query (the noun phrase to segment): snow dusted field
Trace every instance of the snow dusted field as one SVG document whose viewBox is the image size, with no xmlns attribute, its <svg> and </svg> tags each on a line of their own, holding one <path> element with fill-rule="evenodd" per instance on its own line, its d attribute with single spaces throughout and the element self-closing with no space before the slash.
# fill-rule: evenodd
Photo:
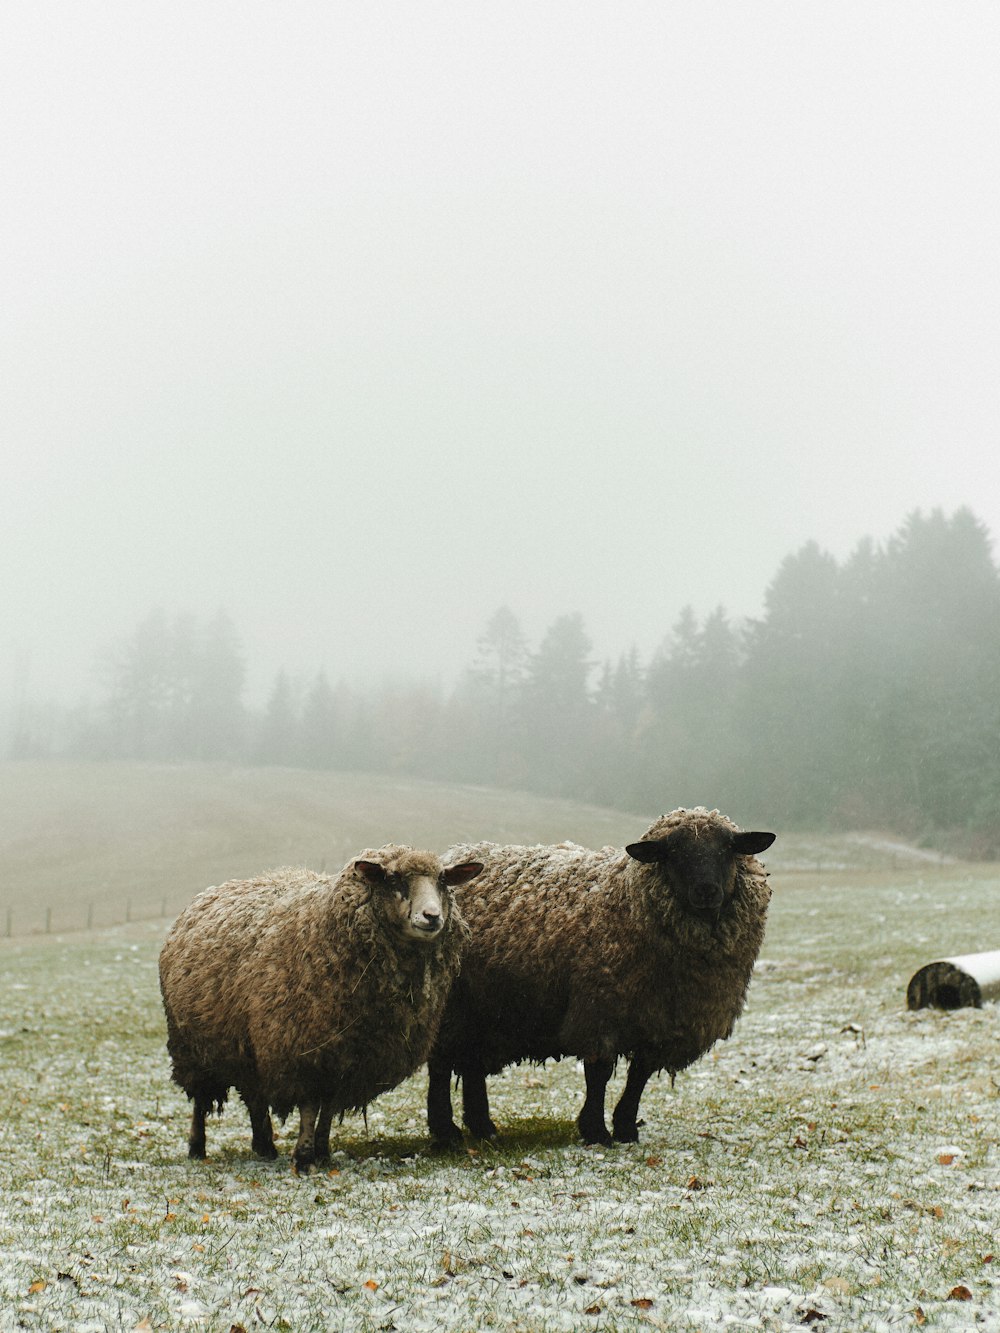
<svg viewBox="0 0 1000 1333">
<path fill-rule="evenodd" d="M 504 1146 L 446 1154 L 429 1152 L 422 1119 L 423 1075 L 373 1105 L 368 1122 L 345 1121 L 331 1171 L 297 1179 L 288 1168 L 289 1123 L 277 1164 L 251 1159 L 246 1115 L 238 1102 L 209 1125 L 209 1162 L 195 1165 L 185 1158 L 187 1103 L 170 1083 L 155 970 L 163 925 L 3 942 L 0 952 L 0 1329 L 399 1329 L 941 1330 L 1000 1329 L 1000 1013 L 997 1005 L 948 1013 L 905 1011 L 905 983 L 918 965 L 941 955 L 998 946 L 1000 874 L 995 868 L 913 861 L 882 871 L 784 872 L 775 857 L 771 922 L 747 1011 L 732 1040 L 676 1080 L 657 1079 L 646 1092 L 642 1143 L 603 1151 L 578 1146 L 573 1125 L 584 1082 L 573 1062 L 515 1069 L 491 1083 Z"/>
</svg>

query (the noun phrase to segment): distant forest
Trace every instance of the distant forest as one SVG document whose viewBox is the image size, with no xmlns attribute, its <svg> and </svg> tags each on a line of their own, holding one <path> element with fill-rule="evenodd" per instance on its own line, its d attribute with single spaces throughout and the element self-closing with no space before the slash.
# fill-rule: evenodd
<svg viewBox="0 0 1000 1333">
<path fill-rule="evenodd" d="M 72 710 L 23 706 L 11 741 L 10 756 L 169 761 L 197 760 L 387 772 L 458 782 L 519 788 L 654 814 L 681 804 L 718 806 L 746 825 L 805 829 L 880 828 L 980 857 L 1000 856 L 1000 582 L 987 530 L 968 509 L 912 514 L 883 546 L 865 539 L 842 564 L 811 542 L 784 560 L 767 590 L 763 617 L 734 624 L 721 606 L 702 619 L 686 608 L 648 662 L 631 649 L 612 661 L 596 662 L 581 614 L 559 615 L 536 646 L 526 640 L 514 611 L 503 606 L 485 623 L 476 655 L 452 690 L 418 683 L 352 688 L 320 671 L 305 683 L 279 672 L 263 710 L 244 706 L 246 662 L 238 631 L 224 613 L 209 622 L 154 613 L 107 653 L 100 702 Z"/>
</svg>

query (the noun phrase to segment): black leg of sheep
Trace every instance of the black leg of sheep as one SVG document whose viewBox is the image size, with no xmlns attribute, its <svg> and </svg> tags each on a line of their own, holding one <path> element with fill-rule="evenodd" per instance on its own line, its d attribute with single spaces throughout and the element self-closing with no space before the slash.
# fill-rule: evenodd
<svg viewBox="0 0 1000 1333">
<path fill-rule="evenodd" d="M 333 1114 L 333 1107 L 328 1101 L 321 1105 L 316 1124 L 314 1140 L 315 1148 L 315 1158 L 317 1162 L 324 1162 L 329 1160 L 330 1154 L 330 1136 Z"/>
<path fill-rule="evenodd" d="M 191 1124 L 188 1141 L 188 1157 L 197 1160 L 203 1160 L 206 1156 L 206 1118 L 213 1105 L 212 1099 L 195 1093 L 192 1098 L 193 1104 Z"/>
<path fill-rule="evenodd" d="M 584 1105 L 578 1118 L 578 1129 L 585 1143 L 609 1146 L 613 1142 L 605 1123 L 605 1091 L 614 1067 L 613 1060 L 584 1060 L 584 1066 L 586 1085 L 586 1095 Z"/>
<path fill-rule="evenodd" d="M 451 1083 L 452 1071 L 450 1063 L 432 1057 L 428 1062 L 427 1118 L 430 1134 L 435 1143 L 441 1146 L 449 1146 L 461 1143 L 463 1137 L 461 1129 L 454 1123 L 451 1096 Z"/>
<path fill-rule="evenodd" d="M 653 1071 L 653 1065 L 639 1053 L 636 1053 L 630 1063 L 625 1087 L 613 1113 L 613 1139 L 619 1142 L 637 1142 L 639 1123 L 637 1118 L 640 1101 L 647 1082 Z"/>
<path fill-rule="evenodd" d="M 466 1064 L 462 1071 L 463 1113 L 463 1121 L 476 1138 L 493 1141 L 497 1135 L 497 1129 L 490 1116 L 489 1109 L 485 1069 L 480 1062 Z"/>
<path fill-rule="evenodd" d="M 247 1092 L 240 1092 L 248 1111 L 252 1130 L 252 1151 L 262 1159 L 274 1160 L 278 1155 L 273 1136 L 273 1128 L 267 1100 Z"/>
</svg>

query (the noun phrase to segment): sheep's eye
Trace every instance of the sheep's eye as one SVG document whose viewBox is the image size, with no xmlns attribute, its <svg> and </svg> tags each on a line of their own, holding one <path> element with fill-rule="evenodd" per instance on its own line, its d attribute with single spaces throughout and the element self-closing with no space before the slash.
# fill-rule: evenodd
<svg viewBox="0 0 1000 1333">
<path fill-rule="evenodd" d="M 401 879 L 396 882 L 395 889 L 400 898 L 404 900 L 408 899 L 410 895 L 410 888 L 408 883 L 405 879 Z"/>
</svg>

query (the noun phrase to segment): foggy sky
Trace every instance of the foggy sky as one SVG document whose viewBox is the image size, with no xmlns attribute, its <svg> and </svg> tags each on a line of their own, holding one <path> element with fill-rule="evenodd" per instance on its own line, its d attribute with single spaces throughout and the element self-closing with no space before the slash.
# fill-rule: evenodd
<svg viewBox="0 0 1000 1333">
<path fill-rule="evenodd" d="M 92 693 L 96 649 L 127 634 L 155 607 L 209 618 L 222 605 L 242 632 L 258 694 L 280 666 L 312 676 L 454 675 L 497 605 L 509 604 L 534 642 L 558 614 L 581 610 L 599 657 L 655 649 L 684 605 L 754 615 L 782 558 L 812 538 L 841 558 L 865 535 L 884 540 L 913 508 L 969 506 L 1000 537 L 999 9 L 993 3 L 510 3 L 134 3 L 7 0 L 0 18 L 0 437 L 5 465 L 0 493 L 0 698 L 27 663 L 31 695 Z"/>
</svg>

